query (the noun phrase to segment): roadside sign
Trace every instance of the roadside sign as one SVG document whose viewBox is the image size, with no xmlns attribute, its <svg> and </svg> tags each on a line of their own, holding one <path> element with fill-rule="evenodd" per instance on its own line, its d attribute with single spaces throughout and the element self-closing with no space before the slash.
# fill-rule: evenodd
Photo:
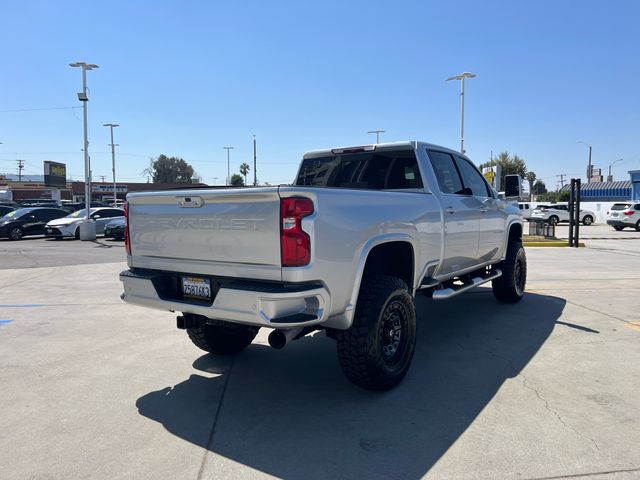
<svg viewBox="0 0 640 480">
<path fill-rule="evenodd" d="M 499 184 L 500 180 L 501 167 L 497 165 L 493 166 L 485 167 L 482 168 L 482 173 L 485 178 L 492 186 L 497 192 L 501 188 Z"/>
</svg>

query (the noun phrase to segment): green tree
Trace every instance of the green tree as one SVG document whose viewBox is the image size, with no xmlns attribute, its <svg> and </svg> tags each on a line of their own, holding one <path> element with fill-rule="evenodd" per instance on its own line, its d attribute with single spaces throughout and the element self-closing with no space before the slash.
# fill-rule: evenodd
<svg viewBox="0 0 640 480">
<path fill-rule="evenodd" d="M 239 174 L 235 173 L 231 176 L 230 181 L 230 185 L 233 186 L 244 186 L 245 184 L 243 177 Z"/>
<path fill-rule="evenodd" d="M 527 172 L 524 178 L 525 178 L 529 185 L 529 192 L 531 198 L 534 192 L 533 189 L 533 186 L 536 180 L 537 176 L 534 171 L 530 171 L 528 172 Z"/>
<path fill-rule="evenodd" d="M 538 180 L 534 183 L 532 192 L 536 195 L 544 194 L 547 193 L 547 189 L 545 184 L 542 180 Z"/>
<path fill-rule="evenodd" d="M 511 156 L 507 151 L 503 151 L 492 161 L 480 165 L 480 168 L 497 165 L 501 166 L 500 186 L 500 190 L 504 190 L 504 177 L 507 175 L 519 174 L 524 180 L 527 170 L 525 160 L 517 155 Z"/>
<path fill-rule="evenodd" d="M 240 172 L 244 177 L 244 185 L 247 185 L 247 175 L 250 169 L 250 166 L 246 163 L 242 163 L 240 167 Z"/>
<path fill-rule="evenodd" d="M 162 154 L 155 159 L 151 159 L 149 166 L 143 172 L 144 175 L 148 175 L 152 177 L 153 183 L 191 183 L 194 175 L 194 168 L 184 160 L 177 157 L 170 157 Z"/>
</svg>

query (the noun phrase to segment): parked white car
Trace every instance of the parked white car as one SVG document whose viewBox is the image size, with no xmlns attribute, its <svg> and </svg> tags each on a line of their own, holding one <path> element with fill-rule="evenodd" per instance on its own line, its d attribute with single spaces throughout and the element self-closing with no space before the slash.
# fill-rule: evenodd
<svg viewBox="0 0 640 480">
<path fill-rule="evenodd" d="M 86 214 L 86 208 L 72 213 L 68 216 L 50 221 L 45 227 L 45 235 L 49 237 L 57 238 L 74 237 L 79 240 L 79 226 L 85 218 Z M 96 229 L 96 234 L 103 234 L 105 225 L 116 218 L 124 218 L 124 212 L 122 209 L 107 207 L 90 208 L 90 218 L 95 221 Z"/>
<path fill-rule="evenodd" d="M 628 202 L 623 203 L 618 203 L 614 204 L 609 212 L 607 212 L 607 224 L 613 226 L 614 229 L 619 231 L 624 229 L 626 227 L 634 228 L 638 231 L 640 231 L 640 203 Z"/>
<path fill-rule="evenodd" d="M 569 222 L 569 210 L 568 205 L 555 204 L 555 205 L 537 207 L 532 213 L 530 219 L 533 220 L 542 220 L 554 225 L 560 222 Z M 580 209 L 580 222 L 587 226 L 593 224 L 596 217 L 595 213 L 593 211 Z"/>
</svg>

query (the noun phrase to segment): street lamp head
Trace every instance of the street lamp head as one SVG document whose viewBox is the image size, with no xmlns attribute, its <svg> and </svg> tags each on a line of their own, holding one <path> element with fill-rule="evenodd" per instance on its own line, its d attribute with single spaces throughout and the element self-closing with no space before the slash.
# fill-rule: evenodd
<svg viewBox="0 0 640 480">
<path fill-rule="evenodd" d="M 91 70 L 97 68 L 99 68 L 99 66 L 95 64 L 88 64 L 85 62 L 73 62 L 75 63 L 70 63 L 69 66 L 74 67 L 81 67 L 86 70 Z"/>
<path fill-rule="evenodd" d="M 469 72 L 463 72 L 462 74 L 450 77 L 445 80 L 446 81 L 457 80 L 461 80 L 464 78 L 475 78 L 477 75 L 473 73 Z"/>
<path fill-rule="evenodd" d="M 121 126 L 119 124 L 109 123 L 105 123 L 107 124 L 103 124 L 103 126 L 108 127 L 113 127 L 113 128 Z"/>
</svg>

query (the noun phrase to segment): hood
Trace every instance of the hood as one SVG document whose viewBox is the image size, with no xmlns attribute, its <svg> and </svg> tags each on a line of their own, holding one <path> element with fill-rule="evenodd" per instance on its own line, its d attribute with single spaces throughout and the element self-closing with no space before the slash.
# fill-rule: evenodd
<svg viewBox="0 0 640 480">
<path fill-rule="evenodd" d="M 47 225 L 54 226 L 69 225 L 80 222 L 85 219 L 83 218 L 85 217 L 77 217 L 71 218 L 67 217 L 63 217 L 61 218 L 52 220 L 47 223 Z"/>
</svg>

